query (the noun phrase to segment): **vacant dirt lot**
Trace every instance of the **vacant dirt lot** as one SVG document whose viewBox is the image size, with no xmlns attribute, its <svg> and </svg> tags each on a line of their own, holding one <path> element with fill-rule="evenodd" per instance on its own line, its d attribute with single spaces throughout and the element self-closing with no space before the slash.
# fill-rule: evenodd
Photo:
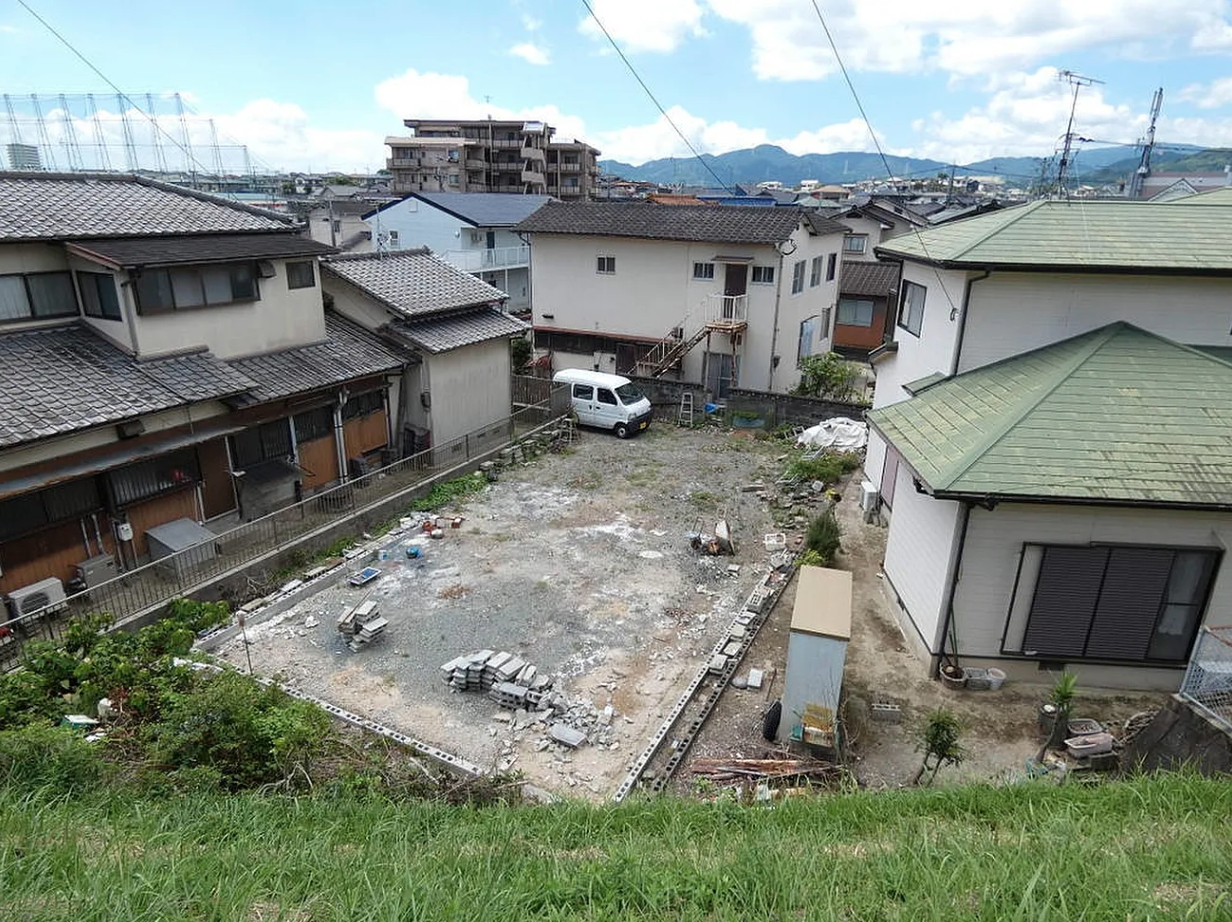
<svg viewBox="0 0 1232 922">
<path fill-rule="evenodd" d="M 628 442 L 586 430 L 572 450 L 516 468 L 457 508 L 441 511 L 466 516 L 463 525 L 428 545 L 423 560 L 405 559 L 406 535 L 390 536 L 382 577 L 364 590 L 340 584 L 247 631 L 255 669 L 453 752 L 486 768 L 510 764 L 545 788 L 577 795 L 609 795 L 754 586 L 766 558 L 762 537 L 772 526 L 766 504 L 738 488 L 749 481 L 777 477 L 783 446 L 706 430 L 688 431 L 659 426 Z M 607 746 L 585 745 L 574 751 L 544 744 L 543 726 L 521 726 L 479 692 L 456 693 L 443 683 L 438 667 L 454 657 L 481 649 L 509 650 L 558 678 L 556 687 L 583 704 L 615 708 Z M 390 624 L 383 639 L 355 653 L 346 648 L 335 627 L 338 614 L 371 593 Z M 721 514 L 732 524 L 736 557 L 698 557 L 685 535 L 699 526 L 708 531 Z M 219 654 L 240 668 L 246 664 L 241 639 L 226 645 Z M 726 571 L 732 562 L 743 566 L 736 577 Z"/>
</svg>

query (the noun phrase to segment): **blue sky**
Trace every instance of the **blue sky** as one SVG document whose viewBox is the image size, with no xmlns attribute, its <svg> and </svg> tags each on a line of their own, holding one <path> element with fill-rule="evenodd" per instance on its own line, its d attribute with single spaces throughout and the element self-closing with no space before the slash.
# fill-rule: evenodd
<svg viewBox="0 0 1232 922">
<path fill-rule="evenodd" d="M 687 151 L 588 18 L 581 0 L 473 0 L 468 4 L 426 3 L 216 2 L 184 5 L 127 0 L 122 4 L 61 0 L 26 0 L 125 92 L 180 92 L 227 137 L 247 144 L 261 164 L 279 168 L 369 169 L 383 162 L 383 136 L 400 132 L 403 117 L 539 117 L 603 149 L 604 155 L 635 163 Z M 1056 71 L 1069 69 L 1105 81 L 1081 92 L 1075 129 L 1086 137 L 1131 142 L 1143 132 L 1153 89 L 1166 88 L 1158 140 L 1232 147 L 1232 11 L 1227 0 L 1065 0 L 877 0 L 819 1 L 869 115 L 887 150 L 962 163 L 988 156 L 1050 154 L 1065 126 L 1070 96 Z M 871 149 L 869 135 L 835 66 L 810 0 L 593 0 L 596 13 L 697 148 L 715 152 L 774 142 L 796 153 Z M 14 0 L 0 0 L 0 88 L 11 94 L 94 92 L 107 112 L 107 86 Z M 0 111 L 0 141 L 10 131 Z"/>
</svg>

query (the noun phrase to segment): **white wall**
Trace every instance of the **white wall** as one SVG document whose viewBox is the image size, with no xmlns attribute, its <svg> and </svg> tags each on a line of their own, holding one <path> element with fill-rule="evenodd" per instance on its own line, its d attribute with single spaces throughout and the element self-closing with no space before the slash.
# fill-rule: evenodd
<svg viewBox="0 0 1232 922">
<path fill-rule="evenodd" d="M 904 464 L 899 465 L 884 562 L 884 571 L 905 610 L 910 622 L 903 627 L 910 633 L 914 632 L 930 652 L 938 652 L 944 601 L 959 522 L 960 503 L 937 499 L 916 491 L 911 470 Z"/>
<path fill-rule="evenodd" d="M 464 224 L 457 218 L 414 198 L 406 198 L 370 217 L 366 222 L 375 240 L 379 232 L 385 234 L 392 230 L 399 232 L 397 245 L 391 245 L 389 249 L 410 249 L 428 246 L 435 254 L 460 248 L 459 230 Z"/>
<path fill-rule="evenodd" d="M 202 307 L 136 317 L 136 329 L 139 352 L 143 357 L 182 351 L 204 345 L 221 359 L 247 356 L 322 341 L 326 338 L 324 315 L 320 283 L 320 265 L 316 265 L 317 283 L 314 287 L 290 290 L 287 286 L 285 260 L 274 260 L 275 276 L 258 280 L 260 299 L 254 302 Z M 131 304 L 131 298 L 126 298 L 125 309 Z"/>
<path fill-rule="evenodd" d="M 507 339 L 498 339 L 487 342 L 425 357 L 422 386 L 431 393 L 430 425 L 434 445 L 438 446 L 508 416 L 511 408 L 510 349 Z"/>
<path fill-rule="evenodd" d="M 867 239 L 864 253 L 850 253 L 844 252 L 843 259 L 850 261 L 876 262 L 874 247 L 881 243 L 886 232 L 882 228 L 881 221 L 862 216 L 852 217 L 845 215 L 838 215 L 835 219 L 849 228 L 853 234 L 865 235 Z"/>
<path fill-rule="evenodd" d="M 725 265 L 716 262 L 714 280 L 695 280 L 692 276 L 694 262 L 713 262 L 716 255 L 753 257 L 753 265 L 775 267 L 775 285 L 753 284 L 749 268 L 747 327 L 740 350 L 739 387 L 785 391 L 799 380 L 796 364 L 800 323 L 808 317 L 818 316 L 837 302 L 837 279 L 819 285 L 809 287 L 808 264 L 814 256 L 840 252 L 841 236 L 816 237 L 799 228 L 784 249 L 796 251 L 783 259 L 772 245 L 739 245 L 537 234 L 532 241 L 534 321 L 538 327 L 609 336 L 663 340 L 674 327 L 683 326 L 686 337 L 703 326 L 712 297 L 724 293 Z M 685 357 L 683 378 L 695 382 L 703 381 L 703 354 L 708 346 L 704 339 Z M 791 293 L 792 264 L 799 260 L 806 260 L 805 290 L 797 295 Z M 715 333 L 709 338 L 711 352 L 731 352 L 729 336 Z M 610 275 L 597 273 L 597 256 L 615 256 L 616 272 Z M 830 340 L 818 337 L 813 352 L 828 350 Z M 781 357 L 771 376 L 771 354 Z"/>
<path fill-rule="evenodd" d="M 1174 340 L 1191 345 L 1232 346 L 1232 279 L 994 272 L 989 278 L 974 281 L 959 371 L 964 371 L 1102 327 L 1116 321 L 1125 321 Z"/>
</svg>

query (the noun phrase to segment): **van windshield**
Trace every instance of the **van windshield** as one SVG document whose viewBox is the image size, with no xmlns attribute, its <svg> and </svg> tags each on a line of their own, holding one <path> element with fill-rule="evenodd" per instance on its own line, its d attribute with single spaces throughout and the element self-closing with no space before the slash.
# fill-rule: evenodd
<svg viewBox="0 0 1232 922">
<path fill-rule="evenodd" d="M 630 384 L 620 386 L 616 389 L 616 393 L 623 404 L 628 405 L 635 403 L 641 399 L 643 395 L 634 385 Z"/>
</svg>

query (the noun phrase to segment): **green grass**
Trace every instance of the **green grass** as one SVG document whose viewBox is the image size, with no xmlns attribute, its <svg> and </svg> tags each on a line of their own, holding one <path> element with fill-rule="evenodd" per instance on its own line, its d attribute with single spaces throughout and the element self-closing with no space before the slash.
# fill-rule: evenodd
<svg viewBox="0 0 1232 922">
<path fill-rule="evenodd" d="M 365 920 L 465 919 L 898 920 L 1211 920 L 1232 918 L 1232 835 L 1232 785 L 1185 775 L 1096 786 L 1031 784 L 999 789 L 977 787 L 901 793 L 831 795 L 765 809 L 664 799 L 609 807 L 580 806 L 467 808 L 314 797 L 194 796 L 153 800 L 102 792 L 61 799 L 0 789 L 0 919 L 45 920 L 196 919 Z"/>
</svg>

